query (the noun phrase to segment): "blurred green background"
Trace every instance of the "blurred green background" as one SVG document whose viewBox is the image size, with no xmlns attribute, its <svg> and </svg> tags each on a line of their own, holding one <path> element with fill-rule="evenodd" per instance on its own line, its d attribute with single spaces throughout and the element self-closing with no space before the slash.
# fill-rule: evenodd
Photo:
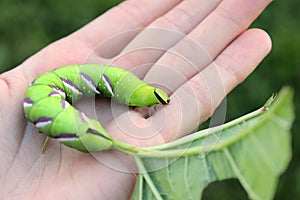
<svg viewBox="0 0 300 200">
<path fill-rule="evenodd" d="M 73 32 L 113 6 L 118 4 L 122 0 L 96 1 L 87 1 L 83 2 L 78 0 L 55 0 L 47 1 L 29 0 L 25 1 L 13 0 L 1 0 L 0 5 L 0 73 L 8 70 L 23 62 L 24 60 L 50 43 Z M 300 98 L 299 94 L 300 84 L 300 43 L 300 0 L 290 0 L 288 1 L 274 1 L 255 22 L 251 27 L 258 27 L 264 29 L 271 35 L 273 42 L 273 49 L 269 56 L 261 63 L 259 68 L 241 85 L 234 90 L 227 98 L 227 121 L 247 113 L 262 105 L 271 94 L 278 91 L 284 85 L 289 85 L 293 87 L 295 91 L 295 96 L 296 114 L 299 114 L 300 104 Z M 297 117 L 292 130 L 293 134 L 293 158 L 288 169 L 282 176 L 279 183 L 275 198 L 278 199 L 300 199 L 300 121 Z M 246 195 L 237 181 L 231 180 L 210 185 L 205 192 L 204 199 L 236 199 L 245 199 Z"/>
</svg>

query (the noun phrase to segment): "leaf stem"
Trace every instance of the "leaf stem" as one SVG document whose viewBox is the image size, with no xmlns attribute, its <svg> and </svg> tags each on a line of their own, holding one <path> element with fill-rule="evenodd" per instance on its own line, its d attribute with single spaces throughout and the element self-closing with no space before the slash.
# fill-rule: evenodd
<svg viewBox="0 0 300 200">
<path fill-rule="evenodd" d="M 143 191 L 144 179 L 142 175 L 140 173 L 138 177 L 139 181 L 139 189 L 138 187 L 139 193 L 138 192 L 139 196 L 138 199 L 141 200 L 143 200 Z"/>
<path fill-rule="evenodd" d="M 266 111 L 266 107 L 261 107 L 261 108 L 243 116 L 222 125 L 210 128 L 196 132 L 192 134 L 186 136 L 173 142 L 155 146 L 148 147 L 142 148 L 145 150 L 163 150 L 172 148 L 189 143 L 196 140 L 215 134 L 223 130 L 231 127 L 241 123 L 245 121 L 260 115 Z"/>
<path fill-rule="evenodd" d="M 174 157 L 185 156 L 204 153 L 213 150 L 221 149 L 228 144 L 232 142 L 236 138 L 233 138 L 229 141 L 220 142 L 213 147 L 211 145 L 207 145 L 197 146 L 186 148 L 170 149 L 175 148 L 185 144 L 192 143 L 193 141 L 201 139 L 217 133 L 236 125 L 258 116 L 265 112 L 267 110 L 265 106 L 259 109 L 243 116 L 234 120 L 219 126 L 214 127 L 203 130 L 184 137 L 173 142 L 165 144 L 149 147 L 139 147 L 115 140 L 114 143 L 114 147 L 115 149 L 131 155 L 135 157 L 157 157 L 155 158 Z"/>
<path fill-rule="evenodd" d="M 184 144 L 191 143 L 196 140 L 198 140 L 224 130 L 241 123 L 259 116 L 267 111 L 268 111 L 259 121 L 255 126 L 259 126 L 263 125 L 268 118 L 272 115 L 277 108 L 281 106 L 285 96 L 288 91 L 287 89 L 282 92 L 275 98 L 277 103 L 273 103 L 275 96 L 271 97 L 264 106 L 257 110 L 243 116 L 227 123 L 223 125 L 211 128 L 201 131 L 195 133 L 187 136 L 183 138 L 168 144 L 158 145 L 160 146 L 148 147 L 142 149 L 145 150 L 155 150 L 150 153 L 139 152 L 136 156 L 145 157 L 154 157 L 158 158 L 173 157 L 186 156 L 198 154 L 201 155 L 201 154 L 213 151 L 217 151 L 222 149 L 233 143 L 246 135 L 253 130 L 254 127 L 248 128 L 229 138 L 225 140 L 217 142 L 214 146 L 207 144 L 209 145 L 196 146 L 185 148 L 170 149 L 170 148 L 179 147 Z M 273 109 L 269 109 L 271 105 Z"/>
<path fill-rule="evenodd" d="M 137 154 L 138 153 L 144 153 L 151 152 L 151 151 L 146 149 L 142 147 L 135 146 L 127 143 L 116 140 L 114 140 L 113 143 L 114 143 L 113 148 L 116 150 L 126 153 L 133 155 Z"/>
<path fill-rule="evenodd" d="M 163 199 L 160 194 L 156 187 L 155 186 L 144 165 L 142 160 L 138 157 L 135 157 L 135 159 L 139 169 L 140 176 L 142 175 L 146 181 L 147 183 L 154 195 L 157 200 L 163 200 Z"/>
</svg>

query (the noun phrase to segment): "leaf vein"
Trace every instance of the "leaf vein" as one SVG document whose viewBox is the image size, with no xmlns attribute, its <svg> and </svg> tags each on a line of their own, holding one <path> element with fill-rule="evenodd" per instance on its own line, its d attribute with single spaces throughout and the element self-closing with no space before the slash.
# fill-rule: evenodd
<svg viewBox="0 0 300 200">
<path fill-rule="evenodd" d="M 247 182 L 247 181 L 240 170 L 237 164 L 234 160 L 228 148 L 224 148 L 224 150 L 223 151 L 231 166 L 233 170 L 233 171 L 238 179 L 245 189 L 250 197 L 253 199 L 260 199 Z"/>
</svg>

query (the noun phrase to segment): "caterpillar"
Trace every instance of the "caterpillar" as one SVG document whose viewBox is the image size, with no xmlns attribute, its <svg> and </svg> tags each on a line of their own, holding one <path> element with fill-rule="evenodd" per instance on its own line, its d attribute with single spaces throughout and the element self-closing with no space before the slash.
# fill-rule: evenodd
<svg viewBox="0 0 300 200">
<path fill-rule="evenodd" d="M 116 102 L 130 106 L 142 106 L 149 107 L 158 104 L 169 104 L 169 98 L 165 91 L 151 86 L 130 72 L 117 67 L 94 64 L 83 64 L 79 65 L 73 65 L 57 68 L 38 77 L 30 84 L 26 91 L 23 103 L 25 117 L 42 133 L 51 138 L 55 138 L 65 145 L 83 152 L 94 152 L 111 149 L 114 144 L 114 140 L 106 131 L 98 121 L 88 117 L 83 113 L 73 107 L 72 104 L 83 97 L 91 97 L 98 95 L 106 98 L 110 98 Z"/>
</svg>

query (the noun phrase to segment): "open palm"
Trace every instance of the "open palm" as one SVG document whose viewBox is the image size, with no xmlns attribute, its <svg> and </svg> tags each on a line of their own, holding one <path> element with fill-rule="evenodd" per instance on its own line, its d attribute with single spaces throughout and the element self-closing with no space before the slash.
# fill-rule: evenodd
<svg viewBox="0 0 300 200">
<path fill-rule="evenodd" d="M 132 159 L 120 153 L 109 151 L 93 154 L 85 154 L 61 145 L 57 141 L 51 140 L 48 145 L 45 154 L 41 154 L 41 147 L 45 138 L 25 119 L 22 106 L 23 97 L 28 84 L 39 75 L 59 66 L 82 63 L 99 63 L 118 66 L 133 71 L 146 81 L 166 89 L 171 97 L 171 103 L 154 111 L 150 109 L 151 117 L 145 117 L 149 110 L 129 110 L 119 105 L 110 106 L 110 102 L 106 100 L 96 101 L 92 111 L 104 125 L 108 132 L 115 138 L 136 145 L 152 145 L 168 142 L 188 134 L 200 123 L 209 117 L 225 96 L 229 92 L 249 75 L 270 50 L 271 44 L 269 37 L 264 31 L 257 29 L 245 30 L 262 11 L 270 1 L 252 0 L 217 0 L 213 1 L 191 0 L 171 0 L 167 1 L 155 0 L 129 0 L 114 8 L 76 32 L 48 46 L 11 71 L 0 75 L 0 92 L 1 96 L 0 117 L 0 197 L 10 199 L 126 199 L 130 198 L 136 180 L 135 165 Z M 89 102 L 83 102 L 77 107 L 88 110 L 91 106 Z"/>
</svg>

